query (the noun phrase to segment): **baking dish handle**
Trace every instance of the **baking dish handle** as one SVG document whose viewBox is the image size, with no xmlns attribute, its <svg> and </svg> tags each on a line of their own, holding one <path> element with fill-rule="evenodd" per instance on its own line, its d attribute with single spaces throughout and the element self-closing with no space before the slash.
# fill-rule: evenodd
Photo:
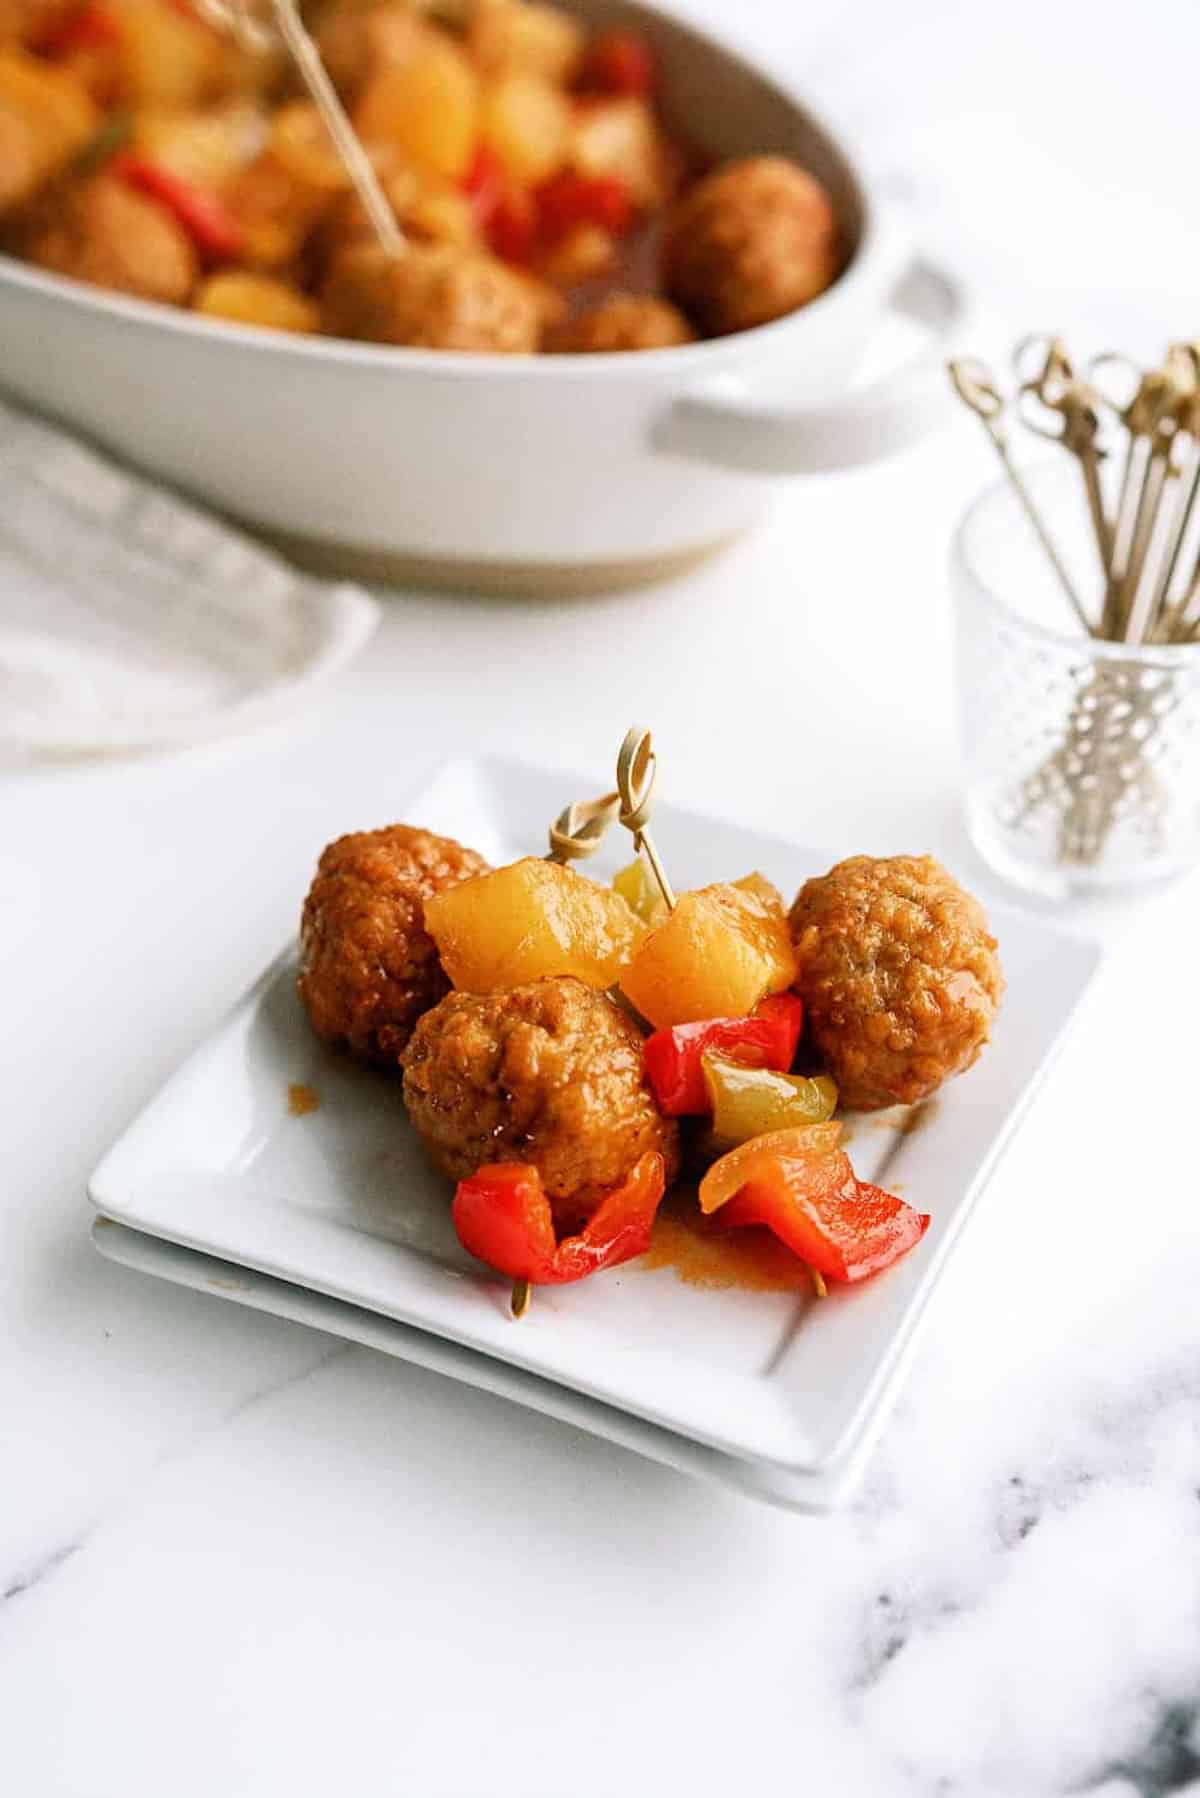
<svg viewBox="0 0 1200 1798">
<path fill-rule="evenodd" d="M 842 470 L 877 460 L 909 446 L 945 422 L 951 411 L 950 390 L 944 371 L 945 340 L 960 327 L 966 311 L 962 290 L 952 277 L 927 262 L 912 261 L 889 297 L 889 308 L 922 327 L 931 339 L 916 358 L 898 371 L 833 403 L 797 409 L 758 404 L 742 395 L 716 392 L 680 398 L 656 424 L 653 441 L 657 450 L 745 472 L 776 476 Z"/>
</svg>

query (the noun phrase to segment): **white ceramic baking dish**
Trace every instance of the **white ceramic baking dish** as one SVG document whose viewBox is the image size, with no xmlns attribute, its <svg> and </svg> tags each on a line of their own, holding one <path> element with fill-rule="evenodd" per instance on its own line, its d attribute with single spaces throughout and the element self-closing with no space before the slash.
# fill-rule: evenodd
<svg viewBox="0 0 1200 1798">
<path fill-rule="evenodd" d="M 868 462 L 927 431 L 945 404 L 932 355 L 872 388 L 847 390 L 863 350 L 889 305 L 911 313 L 942 336 L 961 310 L 953 282 L 911 262 L 902 236 L 854 162 L 807 106 L 733 48 L 649 7 L 622 0 L 571 0 L 572 9 L 594 23 L 633 22 L 653 40 L 661 60 L 667 118 L 715 157 L 770 151 L 794 155 L 832 191 L 850 252 L 846 271 L 825 295 L 788 318 L 750 332 L 682 348 L 613 356 L 491 357 L 298 338 L 234 326 L 108 294 L 0 257 L 0 382 L 17 398 L 84 431 L 136 464 L 316 559 L 395 576 L 518 588 L 595 586 L 660 573 L 740 532 L 760 512 L 780 478 Z"/>
</svg>

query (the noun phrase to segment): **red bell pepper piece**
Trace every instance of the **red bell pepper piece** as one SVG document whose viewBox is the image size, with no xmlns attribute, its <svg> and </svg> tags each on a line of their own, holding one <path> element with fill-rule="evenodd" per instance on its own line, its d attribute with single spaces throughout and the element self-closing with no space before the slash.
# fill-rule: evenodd
<svg viewBox="0 0 1200 1798">
<path fill-rule="evenodd" d="M 38 54 L 52 60 L 59 60 L 79 51 L 110 46 L 120 41 L 121 31 L 118 19 L 99 5 L 89 5 L 56 23 L 39 38 L 34 46 Z"/>
<path fill-rule="evenodd" d="M 617 237 L 625 233 L 632 223 L 634 210 L 626 183 L 616 176 L 588 176 L 565 168 L 540 184 L 536 191 L 537 210 L 542 234 L 551 242 L 560 240 L 579 224 L 597 225 Z"/>
<path fill-rule="evenodd" d="M 650 1151 L 639 1160 L 625 1181 L 608 1193 L 581 1233 L 556 1241 L 551 1210 L 538 1169 L 520 1162 L 487 1165 L 457 1185 L 451 1216 L 460 1241 L 470 1253 L 509 1278 L 539 1285 L 572 1283 L 646 1252 L 654 1219 L 666 1186 L 663 1156 Z"/>
<path fill-rule="evenodd" d="M 747 1143 L 712 1165 L 700 1186 L 701 1210 L 716 1212 L 721 1228 L 763 1226 L 827 1279 L 852 1283 L 875 1273 L 907 1253 L 922 1237 L 931 1219 L 879 1187 L 857 1180 L 847 1155 L 837 1147 L 837 1125 L 776 1132 Z"/>
<path fill-rule="evenodd" d="M 695 1022 L 656 1031 L 644 1043 L 645 1068 L 661 1110 L 668 1116 L 703 1114 L 710 1109 L 701 1062 L 705 1052 L 718 1053 L 752 1066 L 786 1073 L 794 1062 L 802 1025 L 803 1009 L 799 996 L 787 993 L 764 998 L 749 1017 Z"/>
<path fill-rule="evenodd" d="M 580 85 L 587 91 L 648 99 L 657 85 L 657 73 L 654 54 L 646 40 L 636 33 L 613 30 L 598 37 L 591 46 L 584 60 Z"/>
<path fill-rule="evenodd" d="M 196 187 L 149 160 L 127 152 L 113 160 L 112 171 L 129 184 L 159 202 L 174 215 L 202 255 L 209 261 L 235 260 L 242 247 L 242 233 L 239 225 L 217 196 Z"/>
<path fill-rule="evenodd" d="M 504 171 L 499 159 L 488 144 L 479 142 L 466 173 L 461 179 L 461 187 L 473 203 L 481 225 L 486 224 L 504 184 Z"/>
<path fill-rule="evenodd" d="M 462 188 L 472 201 L 479 227 L 489 247 L 496 255 L 509 262 L 524 263 L 531 258 L 538 229 L 537 208 L 531 191 L 512 182 L 491 147 L 481 142 L 477 148 L 470 167 L 462 182 Z"/>
<path fill-rule="evenodd" d="M 506 261 L 517 264 L 528 262 L 533 252 L 537 234 L 537 212 L 533 197 L 528 189 L 509 184 L 502 190 L 485 228 L 485 237 L 494 254 Z"/>
</svg>

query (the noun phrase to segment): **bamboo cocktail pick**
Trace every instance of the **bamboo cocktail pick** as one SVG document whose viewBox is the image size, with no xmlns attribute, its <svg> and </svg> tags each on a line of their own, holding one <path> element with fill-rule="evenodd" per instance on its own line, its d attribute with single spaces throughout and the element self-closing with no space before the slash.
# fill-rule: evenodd
<svg viewBox="0 0 1200 1798">
<path fill-rule="evenodd" d="M 975 359 L 954 359 L 947 364 L 951 380 L 960 399 L 978 417 L 994 446 L 1018 500 L 1037 536 L 1079 624 L 1089 637 L 1094 635 L 1094 629 L 1049 532 L 1012 457 L 1003 420 L 1006 403 L 987 365 Z"/>
<path fill-rule="evenodd" d="M 621 807 L 619 822 L 633 834 L 636 848 L 645 858 L 668 910 L 674 911 L 677 903 L 676 895 L 649 832 L 654 787 L 657 775 L 657 760 L 654 753 L 651 732 L 634 726 L 626 735 L 619 752 L 616 778 Z M 821 1299 L 827 1296 L 826 1283 L 820 1271 L 810 1265 L 809 1272 L 816 1296 Z"/>
<path fill-rule="evenodd" d="M 633 726 L 624 737 L 618 756 L 616 779 L 620 807 L 619 822 L 632 833 L 636 850 L 644 856 L 668 910 L 674 910 L 678 901 L 649 831 L 654 786 L 657 775 L 657 760 L 654 753 L 651 732 Z"/>
<path fill-rule="evenodd" d="M 590 802 L 578 802 L 564 808 L 550 828 L 549 835 L 550 850 L 545 859 L 560 865 L 587 858 L 599 848 L 607 831 L 617 820 L 621 805 L 619 793 L 611 792 L 601 798 Z"/>
<path fill-rule="evenodd" d="M 549 851 L 545 860 L 562 865 L 585 859 L 599 849 L 609 828 L 616 821 L 621 805 L 620 797 L 615 791 L 596 800 L 574 803 L 564 808 L 549 829 Z M 528 1311 L 533 1297 L 529 1281 L 518 1280 L 512 1285 L 511 1312 L 514 1319 L 524 1318 Z"/>
<path fill-rule="evenodd" d="M 1028 428 L 1067 449 L 1079 463 L 1102 575 L 1106 589 L 1111 577 L 1113 544 L 1111 528 L 1105 510 L 1101 474 L 1104 451 L 1099 447 L 1100 416 L 1095 392 L 1076 376 L 1062 339 L 1029 339 L 1018 347 L 1013 360 L 1020 378 L 1031 350 L 1039 350 L 1041 365 L 1034 377 L 1023 380 L 1018 390 L 1017 413 Z M 1028 402 L 1033 400 L 1060 421 L 1055 428 L 1030 417 Z"/>
<path fill-rule="evenodd" d="M 1191 525 L 1200 489 L 1200 343 L 1173 345 L 1168 360 L 1181 370 L 1187 389 L 1177 411 L 1173 451 L 1182 443 L 1187 445 L 1175 462 L 1177 494 L 1175 506 L 1161 556 L 1143 641 L 1164 642 L 1180 639 L 1190 597 L 1187 591 L 1172 605 L 1171 592 Z"/>
<path fill-rule="evenodd" d="M 270 24 L 253 8 L 250 0 L 194 0 L 197 12 L 212 25 L 227 32 L 243 50 L 260 54 L 273 47 L 277 39 L 283 43 L 328 131 L 330 138 L 382 247 L 391 256 L 403 251 L 405 240 L 366 151 L 342 105 L 317 48 L 302 19 L 296 0 L 269 0 Z"/>
<path fill-rule="evenodd" d="M 1133 483 L 1135 497 L 1129 503 L 1129 519 L 1121 521 L 1129 543 L 1119 578 L 1114 568 L 1115 592 L 1112 613 L 1116 634 L 1124 641 L 1136 640 L 1135 627 L 1141 622 L 1138 598 L 1163 495 L 1170 472 L 1176 417 L 1187 390 L 1176 372 L 1169 368 L 1149 372 L 1143 379 L 1125 421 L 1133 437 L 1145 440 L 1140 479 Z"/>
</svg>

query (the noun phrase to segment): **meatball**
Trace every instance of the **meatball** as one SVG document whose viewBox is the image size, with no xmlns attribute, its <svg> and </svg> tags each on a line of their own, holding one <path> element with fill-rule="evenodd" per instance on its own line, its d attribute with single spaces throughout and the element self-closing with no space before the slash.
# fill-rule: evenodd
<svg viewBox="0 0 1200 1798">
<path fill-rule="evenodd" d="M 983 909 L 933 858 L 903 856 L 885 859 L 857 855 L 803 886 L 791 910 L 790 922 L 800 965 L 796 986 L 805 1003 L 806 1028 L 837 1083 L 843 1104 L 866 1110 L 926 1099 L 945 1079 L 972 1066 L 984 1047 L 1004 988 L 1003 975 Z"/>
<path fill-rule="evenodd" d="M 542 306 L 534 284 L 493 257 L 451 245 L 412 245 L 393 258 L 375 243 L 349 247 L 335 259 L 322 292 L 325 330 L 337 335 L 399 345 L 441 349 L 517 353 L 537 350 L 543 319 Z"/>
<path fill-rule="evenodd" d="M 629 292 L 615 292 L 589 306 L 547 337 L 544 348 L 559 353 L 636 351 L 676 346 L 695 341 L 695 334 L 683 314 L 672 304 L 648 295 Z"/>
<path fill-rule="evenodd" d="M 587 1218 L 605 1192 L 623 1181 L 642 1154 L 654 1149 L 664 1156 L 669 1181 L 679 1169 L 678 1127 L 660 1113 L 644 1074 L 642 1037 L 630 1018 L 604 995 L 571 976 L 547 977 L 510 990 L 481 995 L 455 991 L 421 1019 L 403 1056 L 404 1094 L 411 1120 L 435 1165 L 456 1182 L 489 1162 L 513 1160 L 531 1163 L 540 1170 L 559 1228 L 573 1228 Z"/>
<path fill-rule="evenodd" d="M 29 45 L 47 38 L 77 10 L 76 0 L 0 0 L 0 45 Z"/>
<path fill-rule="evenodd" d="M 463 249 L 481 249 L 481 242 L 475 210 L 468 195 L 457 184 L 418 174 L 407 166 L 377 169 L 382 191 L 406 239 L 412 243 L 453 245 Z M 357 193 L 351 190 L 340 195 L 322 220 L 312 246 L 324 268 L 349 247 L 378 244 L 375 230 Z"/>
<path fill-rule="evenodd" d="M 169 212 L 116 178 L 102 175 L 56 197 L 32 220 L 23 247 L 30 261 L 54 272 L 142 298 L 177 305 L 186 304 L 199 276 L 197 259 L 189 238 Z"/>
<path fill-rule="evenodd" d="M 839 252 L 836 222 L 830 197 L 818 181 L 784 157 L 764 156 L 728 163 L 692 186 L 671 211 L 666 227 L 662 262 L 668 293 L 709 333 L 718 335 L 741 331 L 783 316 L 817 296 L 832 282 L 838 270 Z"/>
<path fill-rule="evenodd" d="M 419 1017 L 450 990 L 434 943 L 424 927 L 423 901 L 430 895 L 490 869 L 482 857 L 452 840 L 402 825 L 344 836 L 325 848 L 302 910 L 299 993 L 316 1034 L 327 1042 L 344 1045 L 361 1058 L 393 1066 Z"/>
</svg>

